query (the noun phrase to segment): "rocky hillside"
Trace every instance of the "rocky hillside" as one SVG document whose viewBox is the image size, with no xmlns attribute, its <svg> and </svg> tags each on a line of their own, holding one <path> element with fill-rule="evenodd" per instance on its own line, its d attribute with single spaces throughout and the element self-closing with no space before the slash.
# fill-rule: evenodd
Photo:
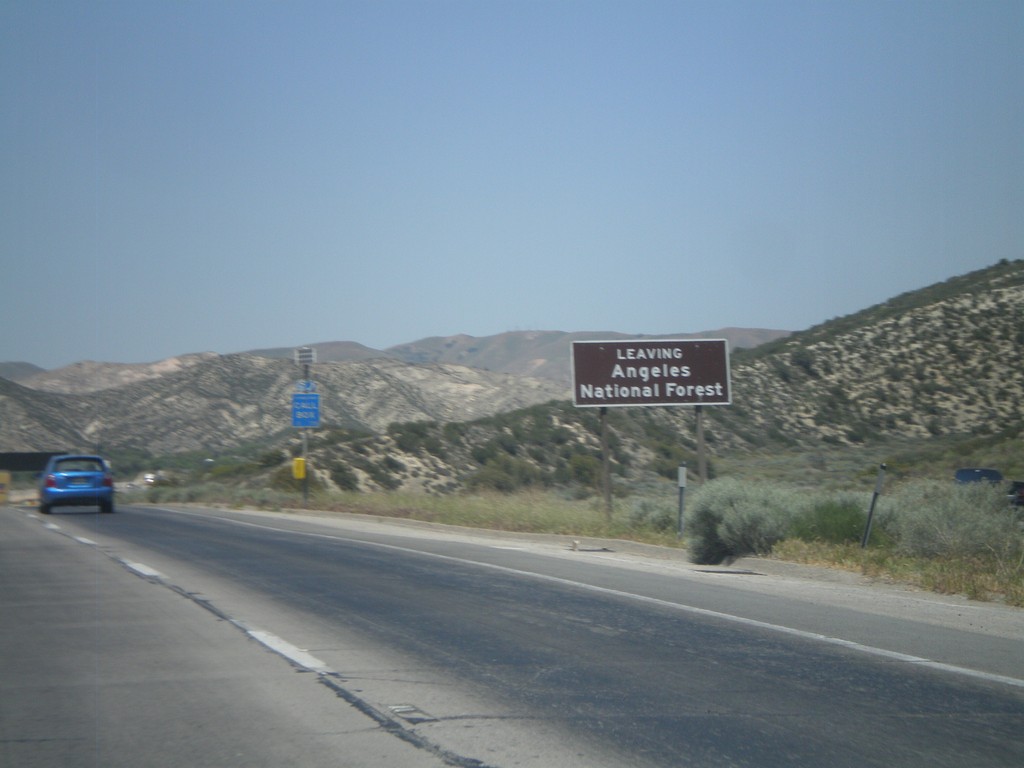
<svg viewBox="0 0 1024 768">
<path fill-rule="evenodd" d="M 0 451 L 52 451 L 80 445 L 83 441 L 81 433 L 82 423 L 79 415 L 80 399 L 31 390 L 0 377 Z"/>
<path fill-rule="evenodd" d="M 7 451 L 82 449 L 99 445 L 107 449 L 144 451 L 155 455 L 198 450 L 220 451 L 247 442 L 268 440 L 291 428 L 290 398 L 300 371 L 292 362 L 245 354 L 192 360 L 160 376 L 84 394 L 70 395 L 37 391 L 0 379 L 0 445 Z M 564 388 L 554 383 L 446 365 L 411 366 L 397 361 L 384 360 L 316 365 L 315 377 L 322 395 L 322 418 L 325 424 L 366 431 L 383 431 L 390 422 L 427 420 L 450 421 L 470 420 L 501 411 L 513 410 L 565 395 Z"/>
<path fill-rule="evenodd" d="M 926 445 L 937 438 L 982 440 L 986 436 L 1016 458 L 1005 471 L 1024 471 L 1024 366 L 1024 261 L 1014 261 L 962 276 L 732 357 L 733 405 L 706 408 L 706 433 L 712 455 L 779 449 L 815 454 L 825 446 L 907 443 Z M 366 438 L 325 431 L 313 445 L 323 484 L 359 489 L 402 488 L 443 491 L 468 485 L 509 490 L 526 486 L 593 482 L 599 450 L 599 423 L 594 409 L 576 409 L 563 400 L 490 417 L 470 424 L 409 424 L 392 426 L 387 433 Z M 609 416 L 613 462 L 617 475 L 636 484 L 649 474 L 672 478 L 679 462 L 695 460 L 694 411 L 686 408 L 611 409 Z"/>
<path fill-rule="evenodd" d="M 724 423 L 741 428 L 748 441 L 774 435 L 789 440 L 823 440 L 827 442 L 859 442 L 881 436 L 921 437 L 956 434 L 992 434 L 1021 423 L 1024 410 L 1024 261 L 1016 260 L 947 281 L 921 291 L 905 294 L 868 310 L 821 325 L 746 354 L 739 354 L 734 365 L 734 406 Z"/>
<path fill-rule="evenodd" d="M 51 371 L 37 369 L 31 374 L 12 379 L 31 389 L 48 392 L 67 394 L 84 394 L 123 386 L 147 380 L 157 379 L 217 357 L 216 353 L 201 353 L 170 358 L 159 362 L 142 364 L 126 364 L 83 361 Z"/>
</svg>

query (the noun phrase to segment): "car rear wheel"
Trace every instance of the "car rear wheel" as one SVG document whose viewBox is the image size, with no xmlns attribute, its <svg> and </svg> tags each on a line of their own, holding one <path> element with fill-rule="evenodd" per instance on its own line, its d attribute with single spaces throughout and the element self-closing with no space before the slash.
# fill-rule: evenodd
<svg viewBox="0 0 1024 768">
<path fill-rule="evenodd" d="M 113 502 L 103 502 L 100 506 L 100 513 L 114 513 L 114 507 Z"/>
<path fill-rule="evenodd" d="M 51 510 L 50 505 L 44 504 L 40 504 L 39 509 L 40 513 L 46 515 L 50 514 Z"/>
</svg>

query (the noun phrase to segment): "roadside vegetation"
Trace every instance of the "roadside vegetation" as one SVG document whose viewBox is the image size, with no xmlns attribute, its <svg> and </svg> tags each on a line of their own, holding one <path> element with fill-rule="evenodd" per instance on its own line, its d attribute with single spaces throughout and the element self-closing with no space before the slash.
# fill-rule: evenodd
<svg viewBox="0 0 1024 768">
<path fill-rule="evenodd" d="M 868 547 L 861 548 L 872 493 L 843 490 L 816 490 L 778 483 L 745 481 L 726 476 L 688 491 L 683 538 L 678 536 L 678 507 L 674 487 L 663 483 L 660 493 L 616 498 L 609 518 L 598 495 L 567 489 L 536 489 L 514 493 L 475 491 L 447 494 L 337 492 L 313 482 L 304 507 L 314 514 L 360 514 L 521 533 L 555 534 L 584 539 L 618 539 L 687 549 L 691 561 L 702 564 L 726 564 L 744 556 L 758 556 L 850 570 L 872 578 L 915 585 L 924 589 L 1024 607 L 1024 513 L 1008 505 L 1004 489 L 980 484 L 957 486 L 950 481 L 918 480 L 897 483 L 877 500 Z M 234 508 L 251 507 L 284 511 L 303 511 L 304 503 L 300 486 L 246 489 L 224 482 L 139 488 L 126 494 L 125 503 L 212 503 Z"/>
<path fill-rule="evenodd" d="M 122 503 L 182 504 L 199 503 L 235 508 L 249 507 L 275 511 L 294 512 L 359 514 L 508 532 L 563 535 L 580 538 L 620 539 L 681 548 L 685 544 L 676 534 L 678 514 L 675 505 L 662 500 L 642 498 L 620 499 L 615 502 L 613 515 L 609 518 L 596 495 L 582 500 L 570 493 L 536 490 L 510 494 L 488 491 L 441 495 L 405 493 L 365 493 L 328 491 L 314 484 L 304 505 L 301 490 L 247 489 L 214 483 L 199 485 L 172 485 L 132 489 L 122 494 Z"/>
<path fill-rule="evenodd" d="M 986 600 L 997 599 L 1016 606 L 1024 606 L 1024 512 L 1007 504 L 1005 488 L 980 484 L 955 486 L 951 482 L 915 481 L 902 484 L 878 499 L 869 541 L 863 546 L 871 493 L 823 493 L 777 486 L 749 485 L 730 479 L 712 482 L 698 490 L 687 512 L 687 527 L 691 558 L 698 563 L 720 563 L 748 555 L 770 556 L 791 561 L 849 569 L 871 577 L 913 584 L 928 590 Z"/>
<path fill-rule="evenodd" d="M 606 515 L 601 492 L 600 426 L 595 412 L 555 402 L 471 422 L 393 424 L 384 435 L 336 428 L 317 431 L 311 439 L 312 465 L 306 507 L 319 513 L 356 513 L 517 532 L 555 534 L 584 539 L 624 539 L 672 547 L 685 547 L 695 563 L 722 563 L 752 555 L 847 569 L 875 578 L 1024 607 L 1024 536 L 1020 514 L 1009 507 L 1002 489 L 953 485 L 953 471 L 960 466 L 998 467 L 1008 479 L 1024 479 L 1021 422 L 1007 422 L 985 434 L 933 436 L 843 445 L 779 442 L 743 450 L 715 449 L 716 420 L 709 418 L 708 440 L 714 454 L 705 484 L 698 483 L 689 415 L 662 408 L 609 413 L 613 514 Z M 236 449 L 231 455 L 181 454 L 161 458 L 128 454 L 114 457 L 119 476 L 126 479 L 157 468 L 165 479 L 155 486 L 140 485 L 123 496 L 124 502 L 201 503 L 280 510 L 303 508 L 303 486 L 292 477 L 291 462 L 301 444 L 291 439 Z M 678 537 L 676 471 L 682 461 L 691 467 L 683 538 Z M 866 548 L 860 547 L 880 461 L 887 465 L 884 489 L 876 507 L 871 538 Z"/>
</svg>

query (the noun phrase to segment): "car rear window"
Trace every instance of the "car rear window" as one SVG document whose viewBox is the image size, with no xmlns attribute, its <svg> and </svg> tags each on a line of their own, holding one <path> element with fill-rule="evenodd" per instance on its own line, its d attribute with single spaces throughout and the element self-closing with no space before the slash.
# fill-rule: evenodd
<svg viewBox="0 0 1024 768">
<path fill-rule="evenodd" d="M 103 467 L 100 461 L 93 459 L 85 459 L 77 458 L 56 462 L 55 471 L 60 472 L 103 472 Z"/>
</svg>

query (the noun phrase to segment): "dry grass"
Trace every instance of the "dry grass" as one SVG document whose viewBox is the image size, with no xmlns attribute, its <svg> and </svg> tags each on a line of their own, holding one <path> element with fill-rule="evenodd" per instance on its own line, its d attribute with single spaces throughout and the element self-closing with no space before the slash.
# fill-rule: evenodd
<svg viewBox="0 0 1024 768">
<path fill-rule="evenodd" d="M 876 579 L 914 585 L 926 590 L 946 594 L 959 594 L 975 600 L 1004 602 L 1008 605 L 1024 607 L 1024 561 L 1008 562 L 994 556 L 923 558 L 898 554 L 888 549 L 862 549 L 856 544 L 831 544 L 790 539 L 779 543 L 774 549 L 773 556 L 786 561 L 838 568 L 863 574 Z"/>
</svg>

